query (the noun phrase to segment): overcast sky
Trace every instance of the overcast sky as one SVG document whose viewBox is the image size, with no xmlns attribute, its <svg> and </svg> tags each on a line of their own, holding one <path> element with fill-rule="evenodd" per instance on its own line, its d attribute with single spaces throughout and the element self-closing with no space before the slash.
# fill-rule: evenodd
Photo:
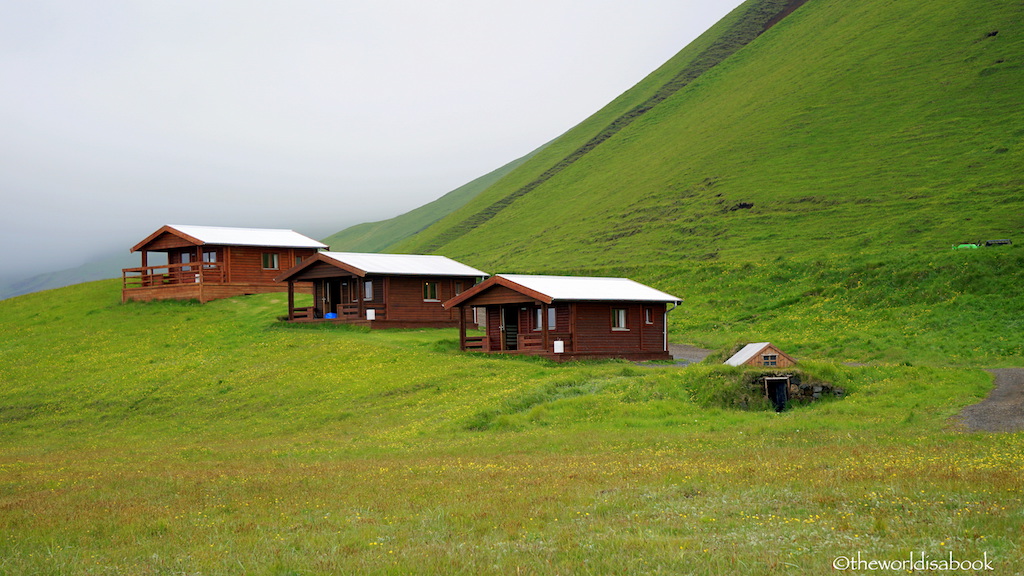
<svg viewBox="0 0 1024 576">
<path fill-rule="evenodd" d="M 320 238 L 357 222 L 388 218 L 423 204 L 530 151 L 574 126 L 650 73 L 736 6 L 741 0 L 371 0 L 93 0 L 0 0 L 0 245 L 5 256 L 0 278 L 11 279 L 64 268 L 128 248 L 166 223 L 289 228 Z"/>
</svg>

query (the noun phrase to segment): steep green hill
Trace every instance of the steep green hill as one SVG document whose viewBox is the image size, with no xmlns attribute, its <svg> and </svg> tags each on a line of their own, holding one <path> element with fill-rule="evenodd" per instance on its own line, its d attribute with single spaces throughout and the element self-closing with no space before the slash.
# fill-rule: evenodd
<svg viewBox="0 0 1024 576">
<path fill-rule="evenodd" d="M 697 259 L 756 260 L 915 249 L 938 250 L 960 241 L 1012 236 L 1024 227 L 1024 184 L 1018 168 L 1024 164 L 1024 110 L 1018 104 L 1024 89 L 1024 9 L 1018 3 L 983 3 L 949 0 L 924 4 L 811 0 L 731 56 L 675 91 L 613 134 L 581 153 L 581 142 L 628 115 L 618 101 L 438 224 L 399 244 L 401 250 L 438 252 L 496 270 L 541 270 L 597 263 L 631 266 L 638 262 L 662 266 Z M 748 14 L 772 3 L 749 1 L 631 92 L 655 92 L 705 53 L 743 31 Z"/>
</svg>

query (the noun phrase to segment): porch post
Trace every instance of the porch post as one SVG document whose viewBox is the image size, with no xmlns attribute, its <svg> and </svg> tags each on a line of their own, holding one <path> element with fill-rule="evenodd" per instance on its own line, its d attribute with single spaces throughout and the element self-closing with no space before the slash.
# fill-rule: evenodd
<svg viewBox="0 0 1024 576">
<path fill-rule="evenodd" d="M 464 306 L 460 305 L 457 307 L 459 318 L 459 328 L 460 350 L 465 350 L 466 338 L 466 318 Z"/>
<path fill-rule="evenodd" d="M 545 353 L 549 351 L 549 343 L 548 312 L 548 305 L 545 303 L 541 303 L 541 315 L 542 337 L 542 349 Z"/>
<path fill-rule="evenodd" d="M 288 320 L 290 321 L 294 320 L 294 281 L 290 279 L 287 281 L 288 287 Z"/>
</svg>

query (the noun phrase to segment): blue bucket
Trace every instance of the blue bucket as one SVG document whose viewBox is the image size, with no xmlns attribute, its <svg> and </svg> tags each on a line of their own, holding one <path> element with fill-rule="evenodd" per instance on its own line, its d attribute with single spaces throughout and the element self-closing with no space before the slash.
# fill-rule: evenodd
<svg viewBox="0 0 1024 576">
<path fill-rule="evenodd" d="M 326 313 L 324 316 L 325 319 L 335 319 L 337 318 L 337 314 L 335 313 Z"/>
</svg>

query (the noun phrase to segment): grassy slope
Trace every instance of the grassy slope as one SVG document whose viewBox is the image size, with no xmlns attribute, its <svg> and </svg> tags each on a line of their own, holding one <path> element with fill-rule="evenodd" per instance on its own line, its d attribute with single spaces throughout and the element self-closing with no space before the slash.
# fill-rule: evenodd
<svg viewBox="0 0 1024 576">
<path fill-rule="evenodd" d="M 574 264 L 580 252 L 617 265 L 643 261 L 665 266 L 697 258 L 758 260 L 766 254 L 817 258 L 822 252 L 849 253 L 939 249 L 961 240 L 1013 235 L 1022 225 L 1024 197 L 1018 167 L 1024 163 L 1024 111 L 1017 104 L 1024 85 L 1022 14 L 1019 4 L 991 3 L 979 8 L 964 0 L 952 0 L 921 6 L 896 3 L 849 3 L 821 0 L 809 3 L 746 48 L 664 102 L 562 172 L 467 233 L 439 243 L 438 238 L 473 211 L 506 195 L 515 182 L 537 174 L 549 156 L 527 164 L 458 212 L 401 245 L 405 248 L 430 247 L 455 257 L 475 257 L 491 268 L 528 269 Z M 742 201 L 755 204 L 752 209 L 730 211 Z"/>
<path fill-rule="evenodd" d="M 983 254 L 948 254 L 950 245 L 968 239 L 1016 237 L 1024 225 L 1024 184 L 1018 168 L 1024 164 L 1024 111 L 1017 102 L 1024 89 L 1024 13 L 1019 4 L 948 1 L 925 4 L 817 0 L 806 5 L 739 52 L 544 183 L 467 232 L 447 234 L 558 161 L 550 155 L 536 158 L 447 218 L 399 246 L 406 251 L 430 249 L 493 271 L 630 275 L 682 296 L 687 304 L 673 319 L 674 339 L 718 347 L 740 340 L 775 340 L 799 353 L 825 354 L 844 360 L 977 357 L 970 343 L 980 337 L 1005 339 L 1001 354 L 987 362 L 1019 364 L 1024 354 L 1017 313 L 1024 307 L 1015 286 L 1024 281 L 1019 248 Z M 638 89 L 663 81 L 702 48 L 694 44 Z M 728 33 L 742 8 L 708 34 Z M 622 109 L 610 107 L 591 126 L 601 126 Z M 547 149 L 574 149 L 585 133 Z M 879 283 L 863 289 L 849 278 Z"/>
<path fill-rule="evenodd" d="M 899 366 L 861 367 L 808 363 L 806 368 L 846 388 L 848 398 L 788 412 L 740 411 L 714 398 L 732 372 L 713 366 L 643 367 L 616 361 L 559 366 L 527 359 L 461 354 L 455 350 L 455 330 L 377 332 L 282 325 L 274 319 L 286 306 L 282 295 L 243 297 L 201 305 L 169 303 L 119 305 L 117 282 L 106 281 L 0 301 L 0 455 L 0 570 L 14 574 L 104 574 L 571 573 L 826 573 L 835 556 L 861 551 L 875 559 L 904 559 L 911 550 L 941 559 L 951 549 L 960 560 L 989 556 L 1001 569 L 1024 563 L 1020 546 L 1024 453 L 1019 435 L 974 435 L 955 432 L 947 418 L 983 395 L 990 380 L 982 371 Z"/>
<path fill-rule="evenodd" d="M 361 252 L 383 252 L 393 245 L 421 231 L 446 215 L 456 210 L 485 189 L 526 161 L 543 147 L 498 169 L 466 184 L 425 205 L 395 217 L 382 221 L 365 223 L 347 228 L 323 240 L 331 250 Z"/>
<path fill-rule="evenodd" d="M 882 250 L 871 242 L 852 254 L 842 244 L 814 241 L 815 253 L 757 260 L 725 242 L 732 234 L 751 233 L 760 203 L 753 209 L 729 213 L 719 241 L 681 255 L 633 241 L 649 228 L 604 242 L 590 234 L 574 240 L 572 255 L 538 243 L 533 260 L 491 246 L 491 253 L 461 247 L 471 264 L 491 257 L 524 270 L 629 273 L 686 295 L 688 305 L 672 313 L 673 339 L 727 347 L 740 338 L 780 339 L 815 374 L 847 389 L 846 399 L 776 413 L 736 410 L 729 395 L 735 372 L 708 364 L 679 369 L 608 361 L 558 366 L 535 360 L 460 354 L 454 330 L 380 332 L 285 326 L 274 320 L 286 308 L 283 295 L 260 295 L 198 305 L 170 303 L 120 305 L 117 281 L 98 282 L 0 301 L 0 505 L 0 572 L 13 574 L 662 573 L 822 574 L 838 555 L 862 552 L 867 559 L 905 560 L 910 552 L 975 561 L 987 553 L 999 573 L 1024 564 L 1019 526 L 1024 522 L 1022 434 L 964 434 L 949 418 L 984 395 L 992 380 L 979 366 L 1022 364 L 1021 248 L 968 252 L 924 249 L 924 240 L 908 241 L 913 250 Z M 657 147 L 629 145 L 652 129 L 669 145 L 671 120 L 657 116 L 704 94 L 698 85 L 668 101 L 595 150 L 632 152 L 634 163 L 653 163 Z M 541 193 L 564 201 L 576 178 L 603 178 L 586 162 L 617 162 L 611 154 L 585 158 L 496 215 L 487 226 L 511 216 Z M 718 215 L 714 194 L 739 202 L 721 191 L 738 177 L 693 170 L 688 201 Z M 624 220 L 664 225 L 655 216 L 675 205 L 658 187 L 647 186 Z M 838 14 L 842 4 L 813 0 L 790 27 L 826 19 L 859 26 L 870 14 Z M 840 218 L 846 202 L 794 201 L 806 226 L 829 236 L 816 217 Z M 606 124 L 596 121 L 565 142 L 554 142 L 523 165 L 569 153 Z M 725 83 L 749 62 L 739 57 L 700 84 Z M 586 195 L 575 210 L 588 219 L 614 205 Z M 513 190 L 536 175 L 519 169 L 498 183 Z M 984 5 L 970 7 L 978 26 L 994 25 Z M 946 2 L 916 17 L 944 21 Z M 763 134 L 753 130 L 729 145 L 739 149 Z M 842 359 L 875 360 L 873 367 L 846 367 Z M 923 203 L 896 195 L 890 207 Z M 878 9 L 903 11 L 905 3 L 875 4 Z M 797 159 L 775 179 L 811 162 Z M 771 246 L 782 243 L 753 236 L 748 242 Z M 621 114 L 641 99 L 615 104 Z M 898 17 L 874 25 L 900 27 Z"/>
</svg>

